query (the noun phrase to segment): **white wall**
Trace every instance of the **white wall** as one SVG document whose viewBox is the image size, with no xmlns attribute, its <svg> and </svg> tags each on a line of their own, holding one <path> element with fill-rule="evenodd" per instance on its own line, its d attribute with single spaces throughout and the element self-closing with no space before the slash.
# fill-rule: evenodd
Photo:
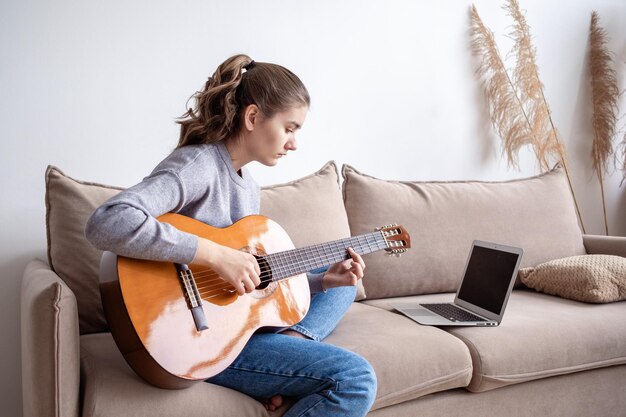
<svg viewBox="0 0 626 417">
<path fill-rule="evenodd" d="M 184 111 L 187 98 L 198 89 L 221 61 L 235 53 L 247 53 L 256 60 L 280 63 L 296 72 L 310 89 L 313 105 L 303 130 L 299 134 L 299 150 L 272 169 L 254 165 L 253 171 L 261 185 L 291 180 L 315 171 L 330 158 L 381 178 L 413 180 L 446 179 L 477 179 L 496 180 L 534 175 L 537 171 L 529 152 L 522 154 L 521 171 L 511 170 L 500 156 L 500 143 L 489 125 L 484 101 L 474 75 L 474 60 L 469 51 L 469 0 L 315 1 L 141 1 L 2 0 L 0 7 L 0 189 L 2 193 L 0 241 L 0 292 L 2 344 L 0 400 L 7 415 L 21 415 L 19 301 L 21 273 L 27 261 L 36 256 L 45 259 L 44 170 L 50 163 L 76 178 L 124 186 L 137 182 L 174 147 L 179 132 L 173 120 Z M 570 156 L 573 181 L 588 233 L 603 233 L 598 184 L 591 172 L 590 146 L 591 140 L 589 82 L 587 74 L 587 36 L 591 10 L 596 9 L 611 39 L 609 46 L 616 54 L 621 89 L 626 84 L 626 3 L 622 0 L 593 1 L 521 0 L 531 27 L 545 92 Z M 620 189 L 621 172 L 616 172 L 605 181 L 611 234 L 626 235 L 626 185 Z M 505 35 L 511 22 L 501 7 L 505 1 L 481 0 L 475 2 L 485 23 L 495 32 L 503 52 L 511 46 Z M 622 112 L 626 112 L 626 100 L 621 101 Z"/>
</svg>

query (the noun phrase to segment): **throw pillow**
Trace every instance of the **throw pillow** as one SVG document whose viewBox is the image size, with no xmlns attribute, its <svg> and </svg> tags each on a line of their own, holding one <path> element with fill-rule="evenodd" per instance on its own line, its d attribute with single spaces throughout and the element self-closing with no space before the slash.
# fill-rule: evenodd
<svg viewBox="0 0 626 417">
<path fill-rule="evenodd" d="M 612 255 L 583 255 L 553 260 L 541 264 L 535 267 L 520 269 L 519 274 L 523 283 L 529 287 L 541 292 L 574 300 L 592 303 L 607 303 L 626 299 L 626 258 Z"/>
<path fill-rule="evenodd" d="M 521 247 L 525 250 L 521 267 L 533 266 L 551 259 L 585 254 L 582 235 L 564 170 L 557 168 L 538 176 L 499 182 L 477 181 L 445 181 L 426 182 L 381 180 L 360 172 L 345 164 L 343 170 L 344 181 L 343 186 L 344 200 L 352 234 L 356 235 L 368 232 L 378 225 L 401 223 L 411 236 L 412 247 L 400 258 L 390 262 L 382 253 L 369 254 L 363 283 L 368 299 L 457 291 L 471 245 L 474 239 Z"/>
</svg>

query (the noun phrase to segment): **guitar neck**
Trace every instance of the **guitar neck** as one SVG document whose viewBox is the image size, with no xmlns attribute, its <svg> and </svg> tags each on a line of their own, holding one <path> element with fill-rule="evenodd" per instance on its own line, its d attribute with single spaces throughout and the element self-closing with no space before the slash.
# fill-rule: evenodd
<svg viewBox="0 0 626 417">
<path fill-rule="evenodd" d="M 352 247 L 358 254 L 363 255 L 385 249 L 389 246 L 382 232 L 378 231 L 367 234 L 338 240 L 326 243 L 280 252 L 264 256 L 271 268 L 272 272 L 272 280 L 277 281 L 336 263 L 351 258 L 346 249 Z"/>
</svg>

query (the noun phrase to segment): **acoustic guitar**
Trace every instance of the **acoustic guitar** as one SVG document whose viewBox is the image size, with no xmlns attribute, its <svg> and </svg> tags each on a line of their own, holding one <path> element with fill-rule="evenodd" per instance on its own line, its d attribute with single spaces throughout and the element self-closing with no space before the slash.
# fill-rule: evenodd
<svg viewBox="0 0 626 417">
<path fill-rule="evenodd" d="M 309 286 L 306 272 L 350 258 L 346 248 L 351 247 L 361 255 L 383 250 L 398 256 L 410 247 L 410 237 L 401 225 L 384 226 L 372 233 L 296 249 L 284 229 L 275 222 L 260 215 L 247 216 L 227 228 L 216 228 L 182 215 L 169 213 L 159 217 L 159 221 L 168 223 L 177 228 L 226 246 L 253 254 L 259 263 L 261 284 L 252 292 L 239 296 L 232 286 L 207 267 L 196 265 L 185 265 L 128 258 L 105 252 L 102 257 L 100 289 L 105 315 L 115 341 L 127 362 L 137 374 L 155 386 L 170 389 L 184 388 L 218 374 L 234 361 L 254 332 L 263 327 L 288 327 L 300 321 L 308 311 L 310 300 Z"/>
</svg>

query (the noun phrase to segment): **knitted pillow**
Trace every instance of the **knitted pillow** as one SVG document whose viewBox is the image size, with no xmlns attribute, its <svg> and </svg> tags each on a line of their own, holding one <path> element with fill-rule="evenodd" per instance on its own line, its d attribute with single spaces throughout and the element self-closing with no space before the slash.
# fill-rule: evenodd
<svg viewBox="0 0 626 417">
<path fill-rule="evenodd" d="M 533 268 L 524 268 L 519 271 L 521 281 L 529 287 L 545 293 L 579 301 L 594 303 L 607 303 L 626 299 L 626 258 L 612 255 L 584 255 L 558 259 L 543 263 Z"/>
</svg>

